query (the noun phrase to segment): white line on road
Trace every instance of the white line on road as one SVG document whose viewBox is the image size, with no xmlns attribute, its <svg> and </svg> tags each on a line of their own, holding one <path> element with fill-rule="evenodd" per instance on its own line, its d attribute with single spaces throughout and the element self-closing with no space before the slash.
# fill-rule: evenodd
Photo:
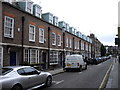
<svg viewBox="0 0 120 90">
<path fill-rule="evenodd" d="M 56 82 L 55 86 L 56 85 L 59 84 L 65 81 L 63 80 Z"/>
<path fill-rule="evenodd" d="M 79 74 L 80 74 L 84 72 L 79 72 Z"/>
</svg>

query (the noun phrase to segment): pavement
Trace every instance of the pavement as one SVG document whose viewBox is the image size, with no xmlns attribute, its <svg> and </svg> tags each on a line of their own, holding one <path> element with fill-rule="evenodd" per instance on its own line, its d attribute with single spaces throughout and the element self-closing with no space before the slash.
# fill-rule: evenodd
<svg viewBox="0 0 120 90">
<path fill-rule="evenodd" d="M 118 84 L 119 86 L 118 82 L 119 80 L 118 73 L 120 70 L 117 69 L 120 67 L 120 64 L 119 64 L 117 59 L 116 61 L 114 57 L 114 60 L 111 71 L 110 72 L 108 80 L 106 86 L 106 88 L 109 88 L 114 89 L 112 88 L 120 90 L 120 86 L 119 88 Z"/>
<path fill-rule="evenodd" d="M 60 68 L 56 69 L 47 71 L 49 72 L 53 75 L 60 74 L 58 73 L 63 73 L 64 72 L 63 68 Z"/>
<path fill-rule="evenodd" d="M 114 60 L 111 70 L 108 76 L 108 80 L 105 88 L 114 89 L 112 88 L 119 90 L 120 90 L 120 85 L 119 87 L 120 83 L 117 81 L 120 81 L 120 78 L 118 76 L 118 72 L 120 72 L 120 63 L 119 65 L 118 60 Z M 60 74 L 58 73 L 63 73 L 64 72 L 63 68 L 60 68 L 56 69 L 47 71 L 49 72 L 53 75 Z M 119 67 L 119 71 L 118 69 Z M 119 84 L 118 85 L 118 83 L 119 83 Z"/>
</svg>

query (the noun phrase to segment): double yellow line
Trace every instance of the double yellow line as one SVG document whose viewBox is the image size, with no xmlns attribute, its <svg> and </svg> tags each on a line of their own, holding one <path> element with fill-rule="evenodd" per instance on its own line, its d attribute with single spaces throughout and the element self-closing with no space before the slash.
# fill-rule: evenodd
<svg viewBox="0 0 120 90">
<path fill-rule="evenodd" d="M 112 63 L 106 73 L 104 77 L 102 82 L 99 87 L 98 90 L 102 90 L 100 89 L 104 88 L 105 82 L 107 79 L 111 69 L 113 65 L 113 63 Z"/>
</svg>

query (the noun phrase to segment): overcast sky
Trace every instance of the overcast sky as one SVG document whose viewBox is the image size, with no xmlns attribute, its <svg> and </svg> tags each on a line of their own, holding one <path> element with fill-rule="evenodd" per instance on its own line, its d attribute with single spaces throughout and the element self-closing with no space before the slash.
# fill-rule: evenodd
<svg viewBox="0 0 120 90">
<path fill-rule="evenodd" d="M 114 42 L 117 33 L 118 21 L 118 3 L 120 0 L 32 0 L 36 3 L 39 4 L 42 8 L 42 13 L 50 12 L 55 16 L 57 16 L 59 21 L 64 21 L 70 25 L 71 27 L 75 27 L 77 30 L 86 35 L 90 35 L 90 33 L 94 33 L 99 40 L 105 45 L 115 45 Z"/>
</svg>

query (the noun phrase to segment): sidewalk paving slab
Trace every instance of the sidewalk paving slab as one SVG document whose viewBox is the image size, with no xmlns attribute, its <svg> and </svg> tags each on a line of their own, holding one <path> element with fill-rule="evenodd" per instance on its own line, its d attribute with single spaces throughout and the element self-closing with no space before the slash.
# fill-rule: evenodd
<svg viewBox="0 0 120 90">
<path fill-rule="evenodd" d="M 116 61 L 114 61 L 112 68 L 110 72 L 108 81 L 106 87 L 107 88 L 118 88 L 118 62 Z"/>
</svg>

